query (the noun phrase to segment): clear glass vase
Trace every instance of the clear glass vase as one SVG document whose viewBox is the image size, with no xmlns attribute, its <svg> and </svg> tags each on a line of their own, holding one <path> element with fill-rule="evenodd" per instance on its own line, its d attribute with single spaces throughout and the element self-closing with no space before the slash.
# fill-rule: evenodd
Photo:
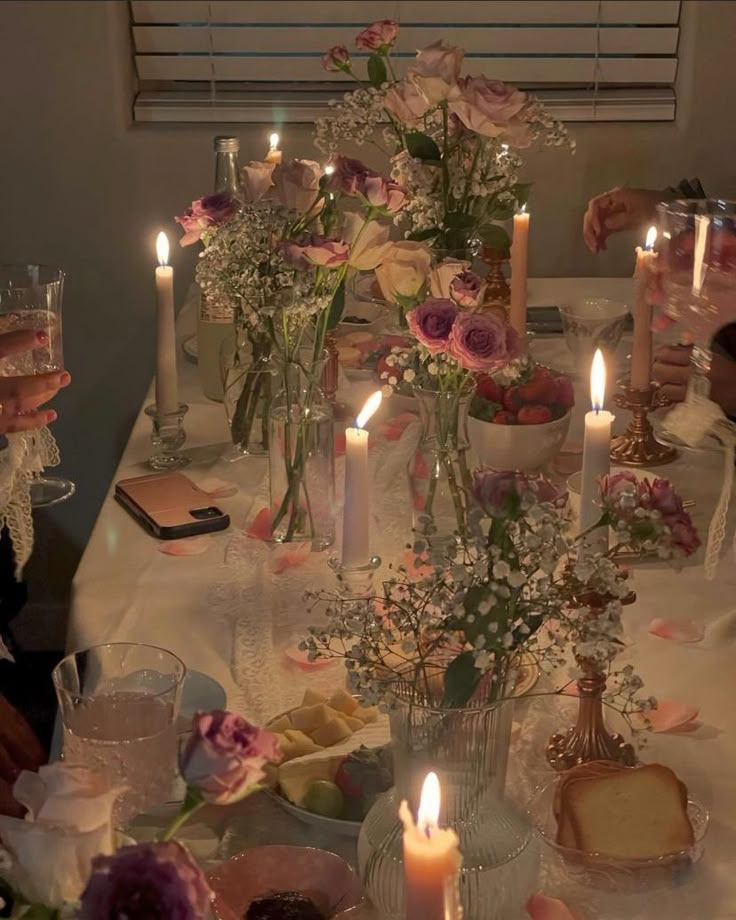
<svg viewBox="0 0 736 920">
<path fill-rule="evenodd" d="M 334 437 L 332 409 L 320 388 L 324 359 L 314 362 L 275 359 L 278 391 L 272 400 L 269 425 L 269 467 L 272 540 L 279 543 L 310 542 L 314 551 L 325 549 L 335 541 Z"/>
<path fill-rule="evenodd" d="M 421 438 L 408 465 L 409 484 L 412 501 L 414 530 L 438 545 L 465 535 L 467 531 L 467 513 L 472 504 L 472 485 L 468 459 L 469 441 L 467 429 L 468 410 L 474 390 L 474 386 L 468 386 L 459 391 L 439 392 L 418 388 L 414 390 L 422 426 Z"/>
<path fill-rule="evenodd" d="M 233 461 L 248 456 L 263 456 L 268 453 L 269 437 L 269 411 L 273 393 L 274 369 L 270 361 L 271 345 L 267 338 L 254 336 L 243 324 L 235 324 L 227 337 L 223 341 L 220 352 L 220 366 L 223 391 L 223 402 L 231 434 L 232 446 L 225 454 L 225 459 Z"/>
<path fill-rule="evenodd" d="M 422 783 L 430 770 L 438 773 L 442 795 L 440 826 L 453 828 L 458 835 L 463 859 L 459 888 L 465 917 L 474 920 L 499 920 L 518 916 L 535 885 L 538 868 L 538 853 L 530 824 L 520 810 L 506 800 L 504 792 L 513 713 L 512 699 L 476 709 L 437 709 L 420 704 L 407 694 L 407 699 L 399 700 L 390 714 L 394 761 L 395 787 L 377 800 L 362 825 L 358 845 L 359 872 L 369 897 L 379 913 L 392 920 L 405 917 L 402 826 L 398 816 L 400 802 L 405 799 L 416 816 Z"/>
</svg>

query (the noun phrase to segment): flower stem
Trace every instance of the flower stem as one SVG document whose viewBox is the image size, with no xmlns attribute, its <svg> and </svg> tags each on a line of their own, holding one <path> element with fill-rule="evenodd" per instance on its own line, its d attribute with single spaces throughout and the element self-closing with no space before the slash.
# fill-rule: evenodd
<svg viewBox="0 0 736 920">
<path fill-rule="evenodd" d="M 186 796 L 179 812 L 173 819 L 163 833 L 160 839 L 163 841 L 171 840 L 178 831 L 198 810 L 204 806 L 205 801 L 201 793 L 193 787 L 187 786 Z"/>
</svg>

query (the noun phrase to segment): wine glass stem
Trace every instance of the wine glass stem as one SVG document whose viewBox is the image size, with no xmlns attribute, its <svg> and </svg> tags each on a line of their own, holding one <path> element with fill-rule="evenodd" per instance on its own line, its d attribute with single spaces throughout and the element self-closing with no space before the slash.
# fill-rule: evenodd
<svg viewBox="0 0 736 920">
<path fill-rule="evenodd" d="M 709 375 L 712 362 L 712 351 L 709 345 L 697 344 L 696 342 L 693 347 L 691 355 L 691 369 L 692 371 L 688 388 L 688 398 L 691 394 L 705 398 L 709 398 L 711 385 Z"/>
</svg>

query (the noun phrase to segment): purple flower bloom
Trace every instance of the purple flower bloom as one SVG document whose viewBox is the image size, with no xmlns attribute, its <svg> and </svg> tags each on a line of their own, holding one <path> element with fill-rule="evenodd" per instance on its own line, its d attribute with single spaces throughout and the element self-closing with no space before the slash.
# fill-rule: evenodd
<svg viewBox="0 0 736 920">
<path fill-rule="evenodd" d="M 92 873 L 82 895 L 79 913 L 80 920 L 200 920 L 206 915 L 210 904 L 211 892 L 204 875 L 185 848 L 174 841 L 124 847 L 112 856 L 99 856 L 92 862 Z"/>
<path fill-rule="evenodd" d="M 458 316 L 457 306 L 450 300 L 430 298 L 409 312 L 406 317 L 410 331 L 425 348 L 433 355 L 444 352 L 447 348 L 453 326 Z"/>
<path fill-rule="evenodd" d="M 474 472 L 473 493 L 476 500 L 486 513 L 493 517 L 501 518 L 515 516 L 519 506 L 518 500 L 527 492 L 533 492 L 538 502 L 555 502 L 560 494 L 553 484 L 543 476 L 529 476 L 521 472 L 511 471 L 496 472 L 488 469 L 479 469 Z"/>
<path fill-rule="evenodd" d="M 465 369 L 472 372 L 485 372 L 506 363 L 519 353 L 519 339 L 512 327 L 494 314 L 484 313 L 460 313 L 454 323 L 448 344 L 448 353 Z"/>
<path fill-rule="evenodd" d="M 176 217 L 174 221 L 181 225 L 185 233 L 179 242 L 182 247 L 198 241 L 204 232 L 211 226 L 223 223 L 236 213 L 240 204 L 227 192 L 219 192 L 193 201 L 191 207 L 180 217 Z"/>
<path fill-rule="evenodd" d="M 263 767 L 267 761 L 276 762 L 281 758 L 276 737 L 270 732 L 252 725 L 240 716 L 228 711 L 215 710 L 208 713 L 197 713 L 193 719 L 192 732 L 180 755 L 179 769 L 186 783 L 197 790 L 208 801 L 217 804 L 227 804 L 243 798 L 263 777 Z"/>
<path fill-rule="evenodd" d="M 683 507 L 681 498 L 675 491 L 670 481 L 662 478 L 655 478 L 649 487 L 649 492 L 651 507 L 658 511 L 665 517 L 673 515 L 677 515 L 683 512 Z"/>
<path fill-rule="evenodd" d="M 351 65 L 348 49 L 342 45 L 337 45 L 330 48 L 321 58 L 323 69 L 329 72 L 333 72 L 346 71 L 350 69 Z"/>
<path fill-rule="evenodd" d="M 357 36 L 355 42 L 357 48 L 361 50 L 376 51 L 385 51 L 391 47 L 395 43 L 399 30 L 399 26 L 397 22 L 388 19 L 384 19 L 374 23 L 360 32 Z"/>
<path fill-rule="evenodd" d="M 342 240 L 333 239 L 314 234 L 302 242 L 288 241 L 282 244 L 282 255 L 287 262 L 297 268 L 304 269 L 312 265 L 328 268 L 337 268 L 347 262 L 350 254 L 350 245 Z"/>
<path fill-rule="evenodd" d="M 664 518 L 665 524 L 669 527 L 671 544 L 676 553 L 687 556 L 693 554 L 701 544 L 699 537 L 690 517 L 687 512 L 683 511 L 677 514 Z"/>
<path fill-rule="evenodd" d="M 332 163 L 334 170 L 328 181 L 328 188 L 333 191 L 340 191 L 351 196 L 357 195 L 364 188 L 366 177 L 379 177 L 378 173 L 370 169 L 357 159 L 341 156 L 334 157 Z"/>
<path fill-rule="evenodd" d="M 483 281 L 476 273 L 470 270 L 466 270 L 456 275 L 450 283 L 450 295 L 455 302 L 460 306 L 466 308 L 473 308 L 478 306 L 482 300 L 485 288 Z"/>
</svg>

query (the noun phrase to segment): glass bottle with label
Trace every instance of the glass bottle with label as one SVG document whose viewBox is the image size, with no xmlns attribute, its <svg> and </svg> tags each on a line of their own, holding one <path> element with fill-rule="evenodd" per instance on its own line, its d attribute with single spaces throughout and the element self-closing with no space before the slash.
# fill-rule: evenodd
<svg viewBox="0 0 736 920">
<path fill-rule="evenodd" d="M 216 401 L 223 401 L 223 386 L 220 363 L 220 355 L 222 343 L 232 331 L 234 313 L 232 308 L 226 305 L 209 303 L 205 297 L 201 295 L 198 328 L 198 360 L 200 383 L 205 396 Z M 218 136 L 214 138 L 215 160 L 215 175 L 214 192 L 228 192 L 237 198 L 241 196 L 238 156 L 240 143 L 238 137 Z"/>
</svg>

